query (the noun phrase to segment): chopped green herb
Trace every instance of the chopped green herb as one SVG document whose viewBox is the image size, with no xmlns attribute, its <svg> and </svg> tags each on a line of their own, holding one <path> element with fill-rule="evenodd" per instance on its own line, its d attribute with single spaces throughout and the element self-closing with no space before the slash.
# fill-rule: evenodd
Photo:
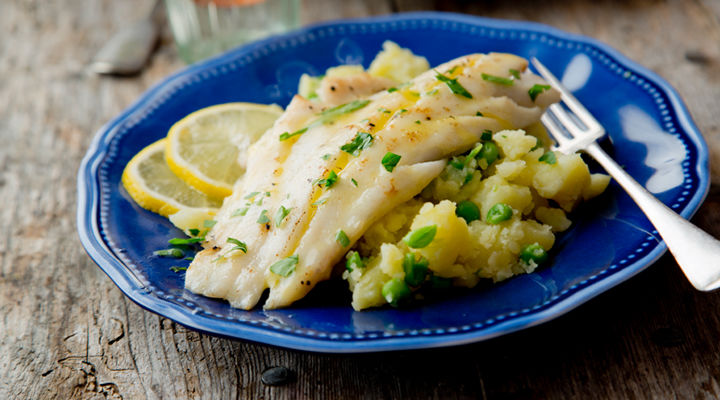
<svg viewBox="0 0 720 400">
<path fill-rule="evenodd" d="M 340 147 L 341 150 L 346 152 L 354 156 L 358 156 L 362 150 L 371 146 L 373 141 L 373 136 L 366 132 L 358 132 L 351 142 L 344 145 Z"/>
<path fill-rule="evenodd" d="M 482 113 L 479 111 L 477 111 L 476 113 L 476 117 L 477 116 L 483 117 L 484 116 L 483 113 Z"/>
<path fill-rule="evenodd" d="M 507 86 L 511 86 L 515 83 L 512 79 L 491 75 L 482 72 L 481 76 L 483 80 L 490 82 Z"/>
<path fill-rule="evenodd" d="M 270 222 L 270 218 L 267 215 L 267 210 L 265 209 L 264 208 L 261 212 L 261 213 L 256 222 L 260 224 L 265 224 Z"/>
<path fill-rule="evenodd" d="M 237 209 L 231 214 L 231 217 L 241 216 L 245 216 L 249 209 L 248 207 L 245 207 Z"/>
<path fill-rule="evenodd" d="M 458 65 L 454 66 L 449 70 L 445 73 L 450 74 L 451 74 L 455 72 L 457 70 L 458 66 L 456 66 Z"/>
<path fill-rule="evenodd" d="M 410 248 L 423 248 L 427 246 L 432 242 L 436 235 L 437 231 L 437 225 L 429 225 L 412 231 L 406 235 L 403 239 Z"/>
<path fill-rule="evenodd" d="M 206 239 L 203 237 L 196 237 L 192 238 L 172 238 L 167 242 L 171 245 L 187 245 L 204 241 Z"/>
<path fill-rule="evenodd" d="M 292 207 L 288 209 L 281 205 L 280 207 L 275 214 L 274 219 L 274 223 L 276 227 L 280 227 L 284 219 L 285 219 L 292 209 Z"/>
<path fill-rule="evenodd" d="M 388 172 L 392 172 L 397 164 L 398 164 L 401 158 L 401 156 L 397 154 L 391 152 L 387 152 L 382 159 L 381 162 L 384 167 Z"/>
<path fill-rule="evenodd" d="M 458 203 L 456 207 L 455 214 L 460 217 L 464 219 L 468 224 L 473 221 L 480 219 L 480 211 L 478 207 L 474 202 L 467 200 Z"/>
<path fill-rule="evenodd" d="M 326 178 L 316 180 L 314 183 L 320 186 L 324 186 L 323 185 L 327 188 L 331 188 L 337 181 L 339 177 L 338 176 L 332 169 Z"/>
<path fill-rule="evenodd" d="M 325 154 L 321 157 L 323 160 L 327 160 L 326 161 L 330 159 L 331 155 L 332 154 L 327 153 L 329 154 Z"/>
<path fill-rule="evenodd" d="M 536 144 L 532 149 L 531 147 L 531 151 L 535 150 L 539 148 L 543 147 L 543 142 L 538 138 L 536 138 Z"/>
<path fill-rule="evenodd" d="M 516 79 L 520 79 L 520 71 L 519 71 L 515 69 L 509 69 L 509 71 L 510 75 L 514 77 Z"/>
<path fill-rule="evenodd" d="M 350 242 L 350 240 L 346 234 L 343 230 L 339 230 L 336 234 L 335 238 L 338 244 L 339 244 L 343 247 L 345 247 L 349 246 Z"/>
<path fill-rule="evenodd" d="M 185 271 L 189 268 L 187 267 L 183 267 L 173 266 L 169 268 L 171 269 L 170 270 L 177 273 L 183 271 Z"/>
<path fill-rule="evenodd" d="M 456 169 L 461 170 L 463 169 L 465 165 L 464 163 L 461 159 L 457 157 L 453 157 L 449 162 L 450 165 Z"/>
<path fill-rule="evenodd" d="M 421 256 L 418 260 L 413 253 L 406 253 L 403 260 L 403 267 L 405 274 L 404 282 L 411 286 L 418 286 L 423 283 L 427 274 L 429 262 L 425 257 Z"/>
<path fill-rule="evenodd" d="M 388 93 L 392 93 L 398 91 L 398 89 L 394 87 L 390 87 L 392 88 L 387 89 Z"/>
<path fill-rule="evenodd" d="M 318 98 L 318 96 L 316 92 L 313 92 L 309 94 L 307 98 L 308 100 L 312 100 L 313 99 Z"/>
<path fill-rule="evenodd" d="M 486 222 L 490 224 L 498 224 L 511 218 L 513 214 L 512 208 L 508 205 L 503 203 L 496 203 L 488 212 L 486 218 Z"/>
<path fill-rule="evenodd" d="M 421 96 L 420 95 L 418 92 L 412 91 L 408 91 L 407 93 L 412 96 L 417 97 Z"/>
<path fill-rule="evenodd" d="M 181 250 L 177 248 L 169 248 L 171 249 L 166 249 L 154 251 L 153 254 L 157 256 L 163 257 L 182 258 L 184 257 L 184 252 Z"/>
<path fill-rule="evenodd" d="M 235 247 L 232 248 L 231 251 L 239 250 L 243 252 L 243 253 L 247 253 L 247 245 L 243 242 L 235 238 L 229 237 L 228 236 L 227 241 L 229 243 L 235 244 Z"/>
<path fill-rule="evenodd" d="M 194 259 L 194 257 L 190 256 L 192 257 L 185 257 L 184 260 L 193 261 Z"/>
<path fill-rule="evenodd" d="M 464 164 L 465 167 L 469 166 L 470 162 L 479 155 L 479 154 L 483 147 L 483 143 L 478 143 L 476 147 L 472 149 L 468 155 L 466 157 Z"/>
<path fill-rule="evenodd" d="M 358 185 L 357 181 L 353 178 L 351 178 L 351 181 L 354 186 L 358 187 Z"/>
<path fill-rule="evenodd" d="M 435 71 L 437 73 L 436 78 L 440 81 L 446 83 L 447 85 L 454 94 L 457 94 L 465 97 L 471 99 L 473 98 L 471 94 L 456 80 L 458 79 L 452 79 Z"/>
<path fill-rule="evenodd" d="M 191 236 L 198 236 L 199 232 L 200 233 L 199 229 L 192 228 L 188 230 Z"/>
<path fill-rule="evenodd" d="M 481 135 L 481 140 L 486 141 L 492 140 L 492 131 L 487 129 L 483 131 Z"/>
<path fill-rule="evenodd" d="M 430 96 L 434 95 L 438 93 L 438 89 L 435 89 L 431 91 L 427 91 L 425 94 L 429 96 Z"/>
<path fill-rule="evenodd" d="M 322 198 L 317 201 L 312 203 L 311 205 L 313 206 L 317 206 L 323 204 L 327 201 L 327 198 Z"/>
<path fill-rule="evenodd" d="M 399 110 L 400 115 L 401 114 L 407 112 L 408 110 L 404 108 L 403 108 Z"/>
<path fill-rule="evenodd" d="M 537 97 L 538 95 L 547 90 L 551 89 L 551 85 L 546 85 L 534 84 L 528 91 L 528 93 L 530 97 L 533 102 Z"/>
<path fill-rule="evenodd" d="M 371 102 L 368 100 L 356 100 L 351 102 L 328 109 L 320 113 L 321 119 L 320 117 L 319 121 L 324 124 L 329 122 L 333 119 L 339 116 L 355 111 L 364 107 Z"/>
<path fill-rule="evenodd" d="M 384 113 L 389 113 L 387 114 L 391 113 L 391 111 L 383 107 L 381 107 L 377 109 L 379 110 L 377 111 Z"/>
<path fill-rule="evenodd" d="M 254 197 L 260 193 L 261 192 L 252 192 L 250 193 L 243 198 L 245 199 L 250 199 Z"/>
<path fill-rule="evenodd" d="M 262 205 L 264 201 L 264 197 L 258 197 L 258 200 L 253 204 L 258 205 Z"/>
<path fill-rule="evenodd" d="M 280 260 L 276 262 L 270 266 L 270 270 L 274 273 L 281 276 L 286 277 L 293 273 L 298 263 L 299 259 L 298 255 L 293 255 Z"/>
<path fill-rule="evenodd" d="M 361 269 L 365 267 L 364 262 L 357 251 L 351 251 L 346 254 L 346 269 L 351 272 L 355 269 L 359 268 Z"/>
<path fill-rule="evenodd" d="M 405 299 L 410 297 L 411 292 L 407 284 L 403 281 L 397 278 L 394 278 L 384 284 L 382 288 L 381 293 L 384 299 L 395 308 Z"/>
<path fill-rule="evenodd" d="M 204 220 L 203 225 L 206 228 L 211 228 L 218 222 L 215 220 Z"/>
<path fill-rule="evenodd" d="M 416 120 L 415 123 L 416 124 L 421 124 L 421 121 L 420 120 Z"/>
<path fill-rule="evenodd" d="M 306 132 L 309 128 L 310 127 L 306 127 L 301 129 L 300 129 L 291 133 L 287 132 L 282 133 L 279 137 L 279 141 L 284 141 L 296 136 L 300 135 Z"/>
<path fill-rule="evenodd" d="M 545 153 L 537 160 L 543 162 L 544 162 L 551 165 L 556 163 L 557 161 L 555 153 L 551 151 L 549 151 Z"/>
<path fill-rule="evenodd" d="M 434 275 L 431 275 L 429 280 L 430 286 L 432 289 L 441 290 L 450 288 L 452 285 L 452 279 L 450 278 L 445 278 Z"/>
<path fill-rule="evenodd" d="M 264 194 L 266 197 L 270 197 L 271 195 L 271 193 L 269 192 L 264 192 Z"/>
<path fill-rule="evenodd" d="M 463 180 L 462 186 L 463 186 L 470 182 L 472 179 L 474 175 L 475 174 L 471 171 L 469 172 L 467 172 Z"/>
<path fill-rule="evenodd" d="M 540 264 L 547 260 L 548 256 L 547 252 L 544 250 L 545 249 L 536 242 L 526 246 L 522 249 L 520 253 L 519 258 L 527 264 L 530 264 L 531 261 L 535 262 L 535 264 Z"/>
</svg>

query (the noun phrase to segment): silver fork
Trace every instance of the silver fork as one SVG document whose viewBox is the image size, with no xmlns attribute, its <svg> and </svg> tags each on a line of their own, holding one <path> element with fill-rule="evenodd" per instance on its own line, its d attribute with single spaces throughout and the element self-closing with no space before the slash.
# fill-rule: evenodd
<svg viewBox="0 0 720 400">
<path fill-rule="evenodd" d="M 720 242 L 667 207 L 628 174 L 597 144 L 596 140 L 605 135 L 605 130 L 583 105 L 563 86 L 553 74 L 536 59 L 532 58 L 532 63 L 543 77 L 556 89 L 560 91 L 562 100 L 573 114 L 559 104 L 552 104 L 541 118 L 543 123 L 558 145 L 552 149 L 568 154 L 581 150 L 594 158 L 626 191 L 646 215 L 664 241 L 688 279 L 695 288 L 702 291 L 710 291 L 720 287 Z"/>
</svg>

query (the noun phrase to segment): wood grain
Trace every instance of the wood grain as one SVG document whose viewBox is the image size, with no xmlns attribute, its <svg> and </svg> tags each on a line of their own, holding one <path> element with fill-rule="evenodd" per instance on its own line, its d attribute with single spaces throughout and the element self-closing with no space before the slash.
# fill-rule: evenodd
<svg viewBox="0 0 720 400">
<path fill-rule="evenodd" d="M 667 255 L 650 269 L 553 322 L 486 342 L 454 348 L 382 354 L 344 356 L 311 354 L 198 334 L 145 311 L 127 299 L 84 253 L 75 232 L 75 173 L 95 131 L 161 78 L 181 67 L 167 34 L 147 71 L 135 78 L 103 78 L 88 73 L 85 66 L 96 50 L 119 26 L 144 15 L 151 2 L 142 0 L 94 0 L 60 1 L 21 0 L 0 2 L 0 188 L 0 335 L 0 398 L 154 399 L 159 398 L 481 398 L 485 399 L 648 398 L 720 398 L 720 294 L 696 294 Z M 345 1 L 320 0 L 303 2 L 303 22 L 421 9 L 443 9 L 501 18 L 533 20 L 600 39 L 669 80 L 680 92 L 709 144 L 713 161 L 713 183 L 720 183 L 720 63 L 720 7 L 716 1 L 557 1 Z M 720 237 L 720 189 L 715 186 L 694 221 L 713 234 Z M 295 382 L 274 388 L 261 383 L 260 374 L 270 366 L 285 366 L 298 373 Z"/>
</svg>

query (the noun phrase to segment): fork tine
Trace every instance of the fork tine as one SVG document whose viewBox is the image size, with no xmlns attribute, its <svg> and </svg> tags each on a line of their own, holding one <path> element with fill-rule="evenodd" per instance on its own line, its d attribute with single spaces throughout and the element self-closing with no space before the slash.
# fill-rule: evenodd
<svg viewBox="0 0 720 400">
<path fill-rule="evenodd" d="M 574 136 L 581 134 L 584 128 L 578 125 L 575 120 L 573 120 L 569 113 L 559 104 L 556 103 L 549 106 L 548 109 L 559 121 L 561 125 L 562 125 Z"/>
<path fill-rule="evenodd" d="M 541 121 L 548 130 L 550 134 L 550 137 L 556 141 L 559 147 L 567 144 L 571 142 L 571 139 L 564 134 L 562 129 L 554 119 L 547 113 L 546 113 L 541 116 Z"/>
<path fill-rule="evenodd" d="M 559 81 L 537 58 L 533 57 L 531 61 L 540 74 L 544 78 L 557 90 L 560 91 L 562 99 L 567 105 L 586 126 L 589 129 L 595 129 L 602 128 L 600 124 L 592 115 Z M 576 124 L 572 123 L 574 127 Z"/>
</svg>

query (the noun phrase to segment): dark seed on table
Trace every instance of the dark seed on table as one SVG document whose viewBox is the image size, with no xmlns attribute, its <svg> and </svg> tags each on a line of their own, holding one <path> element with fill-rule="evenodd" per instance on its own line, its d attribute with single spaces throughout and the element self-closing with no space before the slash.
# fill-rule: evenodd
<svg viewBox="0 0 720 400">
<path fill-rule="evenodd" d="M 272 386 L 277 386 L 285 384 L 291 382 L 295 376 L 295 372 L 285 367 L 277 366 L 275 367 L 271 367 L 267 369 L 262 373 L 261 380 L 264 384 Z"/>
</svg>

